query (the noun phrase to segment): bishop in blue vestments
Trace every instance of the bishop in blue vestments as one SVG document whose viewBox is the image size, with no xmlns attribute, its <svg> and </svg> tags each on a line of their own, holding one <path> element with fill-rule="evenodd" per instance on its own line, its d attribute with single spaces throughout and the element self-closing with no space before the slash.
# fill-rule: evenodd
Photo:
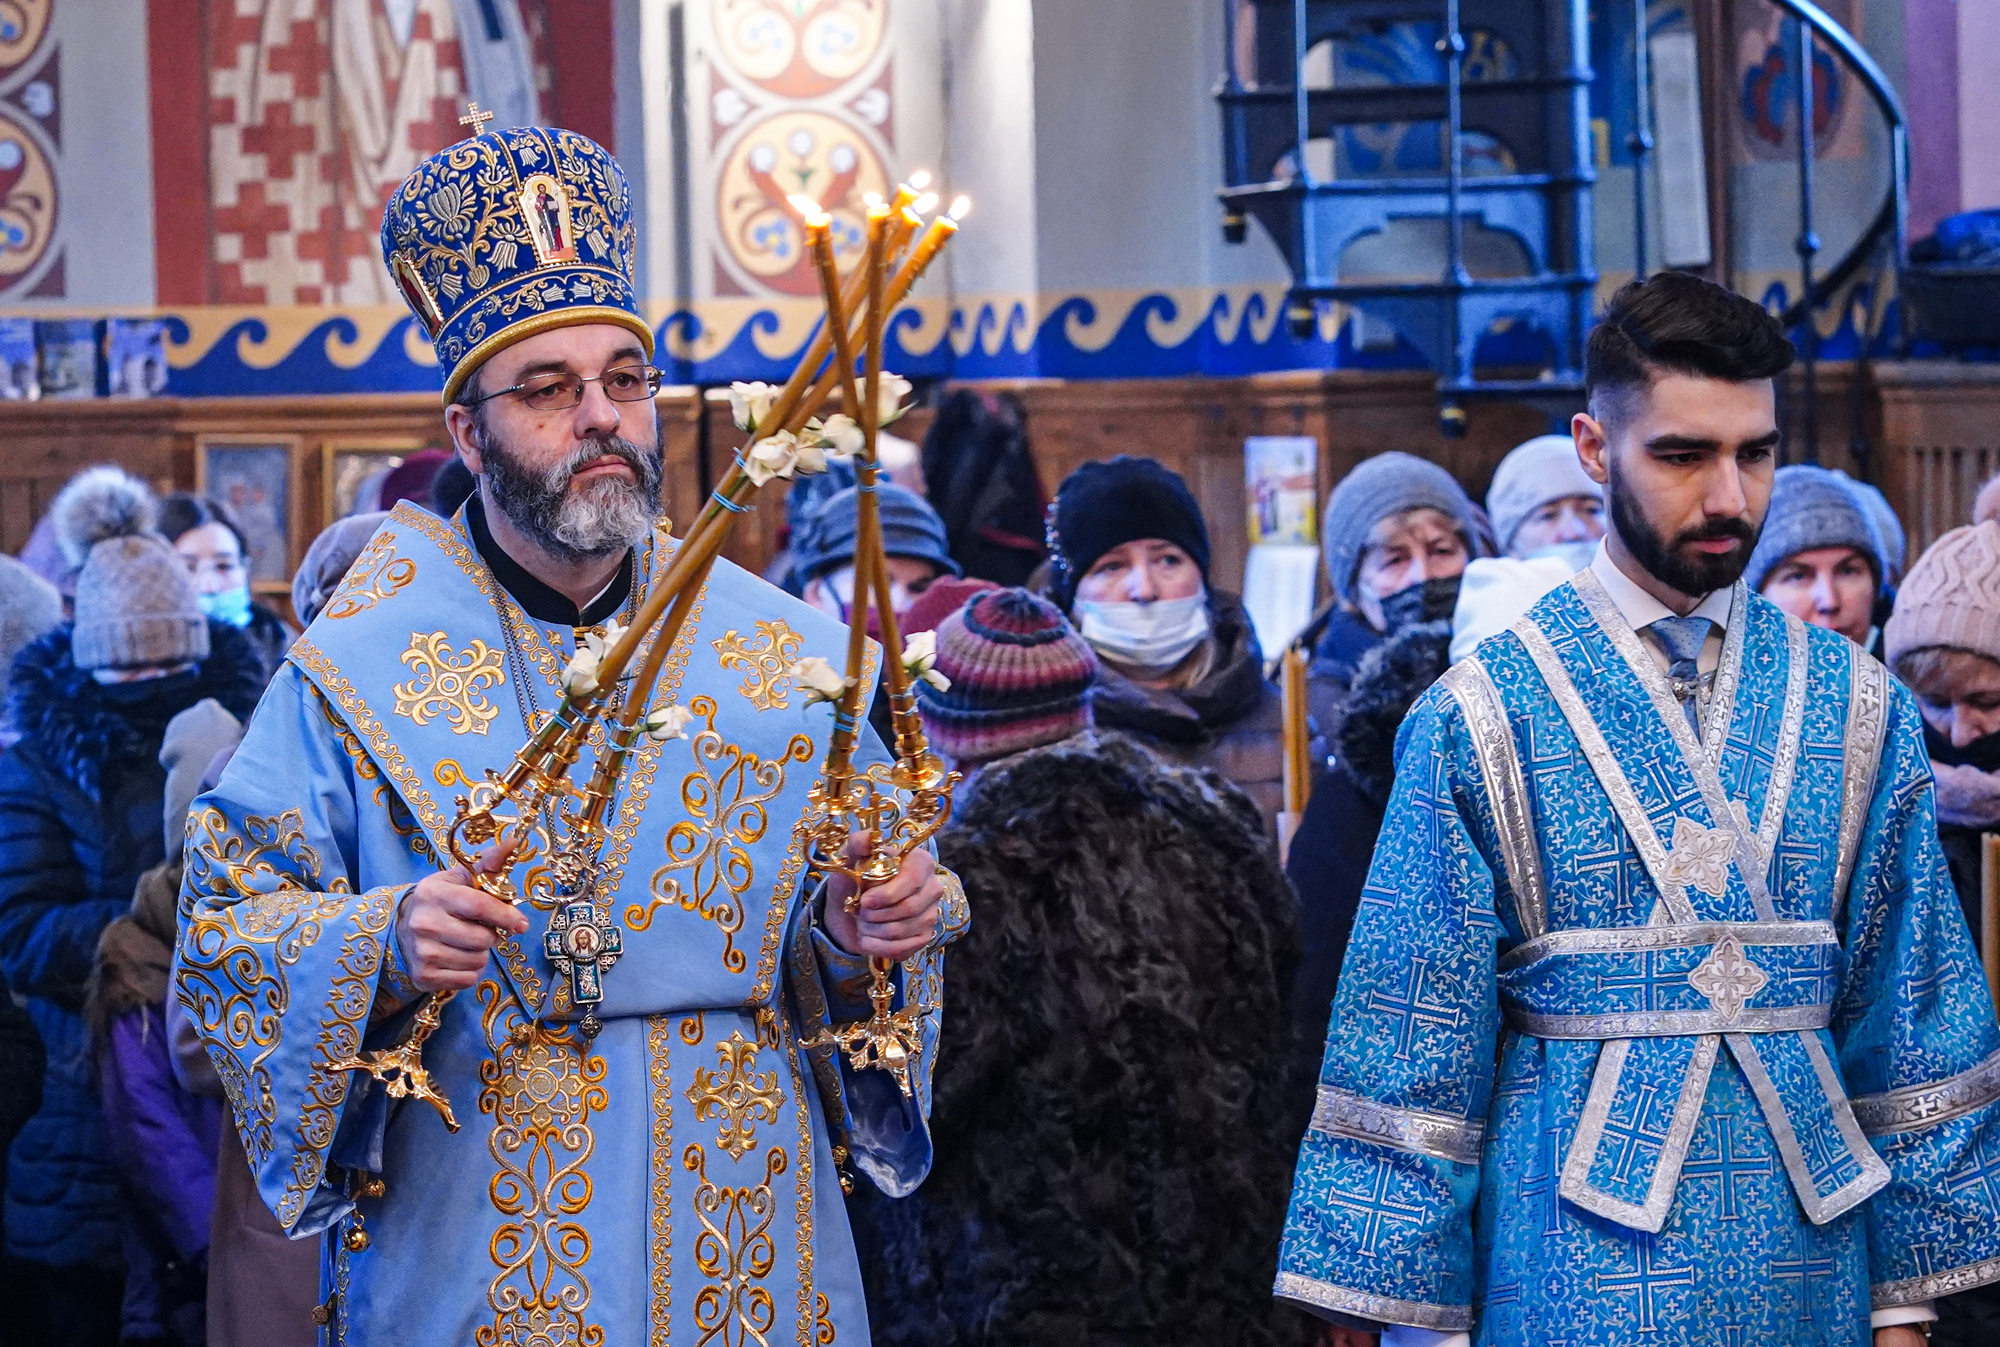
<svg viewBox="0 0 2000 1347">
<path fill-rule="evenodd" d="M 1792 356 L 1778 325 L 1747 299 L 1671 272 L 1622 291 L 1589 343 L 1590 412 L 1572 423 L 1584 469 L 1607 486 L 1614 525 L 1594 563 L 1448 672 L 1413 708 L 1400 733 L 1397 778 L 1337 993 L 1314 1117 L 1300 1152 L 1276 1291 L 1337 1323 L 1335 1341 L 1440 1344 L 1780 1343 L 1816 1347 L 1915 1342 L 1936 1298 L 2000 1279 L 2000 1030 L 1938 843 L 1919 713 L 1910 693 L 1846 638 L 1789 617 L 1737 581 L 1763 518 L 1779 441 L 1772 385 Z"/>
<path fill-rule="evenodd" d="M 646 740 L 620 783 L 594 888 L 560 888 L 546 863 L 554 830 L 545 811 L 514 871 L 518 908 L 483 893 L 446 856 L 455 797 L 476 790 L 561 703 L 563 671 L 580 646 L 629 618 L 676 545 L 656 519 L 662 474 L 651 343 L 632 291 L 634 237 L 624 176 L 603 149 L 570 132 L 526 128 L 478 134 L 423 163 L 388 205 L 384 257 L 446 371 L 447 427 L 480 488 L 450 521 L 401 504 L 288 655 L 220 783 L 190 816 L 175 989 L 222 1076 L 260 1191 L 288 1233 L 323 1243 L 323 1340 L 359 1344 L 866 1344 L 867 1322 L 841 1194 L 850 1174 L 901 1196 L 927 1173 L 929 1079 L 941 1012 L 942 947 L 968 920 L 961 891 L 920 851 L 849 914 L 840 894 L 813 883 L 799 825 L 826 749 L 830 711 L 809 706 L 794 666 L 811 655 L 842 663 L 847 630 L 726 562 L 718 562 L 666 658 L 649 707 L 680 737 Z M 897 1002 L 927 1011 L 911 1091 L 810 1041 L 827 1025 L 867 1017 L 867 955 L 896 959 Z M 422 1061 L 461 1125 L 338 1062 L 406 1037 L 423 992 L 454 990 Z M 572 779 L 585 780 L 604 741 L 595 733 Z"/>
</svg>

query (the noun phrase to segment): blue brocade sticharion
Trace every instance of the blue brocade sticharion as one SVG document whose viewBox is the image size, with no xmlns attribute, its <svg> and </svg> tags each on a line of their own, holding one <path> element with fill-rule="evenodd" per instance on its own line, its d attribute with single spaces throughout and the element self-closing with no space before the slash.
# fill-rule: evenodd
<svg viewBox="0 0 2000 1347">
<path fill-rule="evenodd" d="M 1478 1344 L 1775 1343 L 1866 1347 L 1871 1309 L 1945 1296 L 2000 1276 L 2000 1030 L 1937 840 L 1930 777 L 1914 700 L 1874 661 L 1838 635 L 1804 626 L 1738 586 L 1699 746 L 1653 661 L 1588 571 L 1453 669 L 1414 706 L 1399 736 L 1397 778 L 1335 1001 L 1316 1114 L 1302 1146 L 1276 1283 L 1279 1296 L 1361 1319 L 1469 1331 Z"/>
<path fill-rule="evenodd" d="M 261 1194 L 294 1236 L 325 1233 L 328 1340 L 372 1344 L 866 1343 L 866 1316 L 834 1159 L 843 1146 L 860 1172 L 896 1196 L 911 1190 L 929 1168 L 928 1088 L 941 1014 L 942 947 L 968 920 L 961 892 L 950 878 L 940 939 L 897 972 L 902 994 L 929 1008 L 914 1103 L 884 1071 L 852 1073 L 831 1052 L 800 1047 L 825 1023 L 865 1018 L 865 963 L 845 956 L 814 926 L 798 822 L 824 753 L 829 711 L 807 708 L 785 669 L 802 656 L 842 657 L 846 629 L 719 561 L 665 667 L 653 703 L 688 708 L 687 739 L 645 744 L 623 782 L 604 855 L 610 901 L 596 915 L 622 927 L 622 958 L 603 976 L 602 1033 L 586 1041 L 543 939 L 558 900 L 535 857 L 514 872 L 530 903 L 530 935 L 505 941 L 475 987 L 452 1000 L 424 1058 L 464 1127 L 453 1135 L 425 1102 L 391 1103 L 365 1075 L 327 1071 L 329 1061 L 403 1036 L 415 998 L 392 937 L 395 906 L 413 882 L 438 871 L 453 798 L 504 764 L 526 736 L 522 715 L 553 712 L 575 632 L 532 622 L 499 590 L 462 529 L 403 504 L 382 527 L 277 676 L 220 784 L 190 816 L 176 986 L 223 1077 Z M 641 588 L 669 545 L 659 534 L 639 555 Z M 508 655 L 508 619 L 526 674 Z M 585 779 L 600 735 L 574 772 Z"/>
</svg>

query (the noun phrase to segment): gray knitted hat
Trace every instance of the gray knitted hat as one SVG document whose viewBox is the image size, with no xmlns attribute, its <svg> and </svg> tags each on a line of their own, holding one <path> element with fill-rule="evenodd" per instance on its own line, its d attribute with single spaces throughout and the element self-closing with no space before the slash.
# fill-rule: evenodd
<svg viewBox="0 0 2000 1347">
<path fill-rule="evenodd" d="M 209 653 L 208 627 L 183 561 L 154 530 L 155 502 L 146 485 L 114 466 L 88 468 L 68 483 L 51 504 L 58 538 L 66 557 L 79 566 L 71 652 L 77 667 L 87 670 L 175 665 L 205 659 Z"/>
<path fill-rule="evenodd" d="M 1866 510 L 1875 526 L 1883 547 L 1882 556 L 1887 569 L 1886 584 L 1900 584 L 1907 561 L 1907 539 L 1901 522 L 1884 493 L 1877 487 L 1854 479 L 1836 469 L 1836 475 L 1846 481 Z"/>
<path fill-rule="evenodd" d="M 1884 547 L 1867 507 L 1844 474 L 1802 463 L 1777 470 L 1762 531 L 1743 576 L 1752 590 L 1760 589 L 1772 570 L 1788 558 L 1817 548 L 1850 547 L 1862 552 L 1872 563 L 1878 590 L 1885 579 Z"/>
<path fill-rule="evenodd" d="M 1587 497 L 1602 501 L 1604 490 L 1583 471 L 1572 436 L 1549 434 L 1530 439 L 1509 452 L 1497 467 L 1485 502 L 1501 552 L 1511 552 L 1515 532 L 1535 510 L 1550 502 L 1572 497 Z"/>
<path fill-rule="evenodd" d="M 23 563 L 10 556 L 0 555 L 0 687 L 4 686 L 15 657 L 21 649 L 38 637 L 61 623 L 63 616 L 61 597 L 56 588 Z"/>
<path fill-rule="evenodd" d="M 1337 485 L 1328 498 L 1324 514 L 1324 550 L 1331 587 L 1342 601 L 1349 601 L 1368 533 L 1379 520 L 1417 508 L 1433 508 L 1454 520 L 1472 555 L 1484 555 L 1471 500 L 1451 475 L 1437 465 L 1404 452 L 1390 451 L 1364 460 Z"/>
</svg>

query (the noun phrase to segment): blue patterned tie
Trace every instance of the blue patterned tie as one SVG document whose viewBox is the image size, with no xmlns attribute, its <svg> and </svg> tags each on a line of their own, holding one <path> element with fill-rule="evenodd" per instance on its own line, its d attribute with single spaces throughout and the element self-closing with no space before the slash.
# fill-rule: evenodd
<svg viewBox="0 0 2000 1347">
<path fill-rule="evenodd" d="M 1709 619 L 1697 616 L 1671 617 L 1655 620 L 1650 626 L 1667 650 L 1670 661 L 1668 671 L 1690 728 L 1699 742 L 1701 735 L 1698 714 L 1698 657 L 1714 623 Z"/>
</svg>

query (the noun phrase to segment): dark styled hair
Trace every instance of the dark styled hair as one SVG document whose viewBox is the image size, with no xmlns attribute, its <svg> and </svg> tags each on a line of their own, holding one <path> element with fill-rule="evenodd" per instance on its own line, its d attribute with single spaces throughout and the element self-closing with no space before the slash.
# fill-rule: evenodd
<svg viewBox="0 0 2000 1347">
<path fill-rule="evenodd" d="M 1730 290 L 1685 272 L 1665 271 L 1621 287 L 1591 334 L 1586 349 L 1586 390 L 1592 414 L 1603 421 L 1600 408 L 1648 385 L 1663 372 L 1735 382 L 1774 378 L 1790 367 L 1795 352 L 1779 321 L 1754 302 Z"/>
<path fill-rule="evenodd" d="M 159 501 L 159 532 L 172 543 L 191 530 L 211 524 L 220 524 L 236 538 L 241 553 L 247 560 L 250 550 L 245 535 L 226 506 L 216 498 L 185 492 L 174 492 Z"/>
</svg>

